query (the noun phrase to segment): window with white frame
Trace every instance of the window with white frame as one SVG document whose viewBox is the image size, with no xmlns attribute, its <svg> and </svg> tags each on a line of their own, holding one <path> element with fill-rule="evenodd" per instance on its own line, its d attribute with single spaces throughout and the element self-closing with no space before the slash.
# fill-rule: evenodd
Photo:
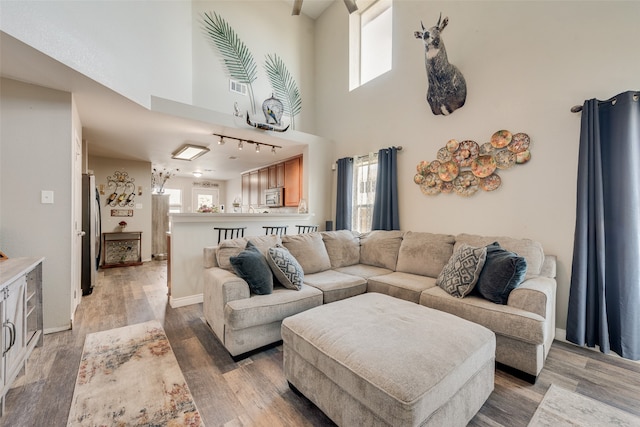
<svg viewBox="0 0 640 427">
<path fill-rule="evenodd" d="M 369 155 L 357 157 L 354 160 L 353 176 L 352 223 L 352 230 L 362 233 L 371 231 L 373 208 L 375 197 L 378 162 L 378 157 L 377 153 L 370 153 Z"/>
<path fill-rule="evenodd" d="M 219 202 L 219 191 L 216 187 L 215 189 L 209 188 L 193 188 L 193 211 L 197 212 L 202 209 L 211 209 L 215 207 L 218 208 Z"/>
<path fill-rule="evenodd" d="M 350 48 L 350 67 L 349 90 L 353 90 L 360 86 L 392 69 L 392 0 L 370 0 L 358 2 L 359 10 L 351 14 L 349 18 Z"/>
<path fill-rule="evenodd" d="M 179 189 L 164 188 L 164 194 L 169 194 L 169 213 L 182 213 L 182 191 Z"/>
</svg>

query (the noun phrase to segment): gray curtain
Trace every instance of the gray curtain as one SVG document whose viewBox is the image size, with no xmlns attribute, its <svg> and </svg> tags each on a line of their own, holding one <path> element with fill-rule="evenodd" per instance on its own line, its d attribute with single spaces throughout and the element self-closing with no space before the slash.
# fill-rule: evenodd
<svg viewBox="0 0 640 427">
<path fill-rule="evenodd" d="M 378 166 L 375 197 L 372 220 L 372 230 L 399 230 L 399 215 L 397 181 L 397 153 L 398 149 L 395 147 L 378 150 Z"/>
<path fill-rule="evenodd" d="M 586 100 L 582 112 L 578 170 L 576 222 L 572 271 L 567 324 L 567 339 L 575 344 L 593 347 L 598 345 L 603 353 L 613 351 L 623 357 L 634 360 L 640 359 L 640 99 L 640 92 L 629 91 L 618 95 L 608 101 Z"/>
<path fill-rule="evenodd" d="M 352 212 L 353 184 L 353 158 L 349 157 L 342 158 L 337 161 L 337 190 L 336 213 L 336 230 L 351 230 Z"/>
</svg>

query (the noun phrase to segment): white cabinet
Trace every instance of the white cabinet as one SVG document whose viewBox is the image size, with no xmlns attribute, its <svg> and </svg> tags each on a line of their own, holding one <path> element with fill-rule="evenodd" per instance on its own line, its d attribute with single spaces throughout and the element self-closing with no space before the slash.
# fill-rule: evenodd
<svg viewBox="0 0 640 427">
<path fill-rule="evenodd" d="M 0 397 L 2 401 L 0 409 L 4 413 L 4 398 L 11 385 L 24 366 L 35 346 L 42 345 L 42 266 L 43 258 L 17 258 L 0 261 L 0 319 L 2 324 L 0 331 L 0 340 L 2 355 L 0 362 Z"/>
</svg>

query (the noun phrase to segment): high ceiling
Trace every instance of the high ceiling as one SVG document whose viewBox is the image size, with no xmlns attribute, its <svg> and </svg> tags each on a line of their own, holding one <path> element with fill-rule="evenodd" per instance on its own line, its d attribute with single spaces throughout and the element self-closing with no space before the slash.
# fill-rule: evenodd
<svg viewBox="0 0 640 427">
<path fill-rule="evenodd" d="M 49 88 L 73 93 L 83 127 L 83 139 L 87 141 L 90 155 L 151 162 L 155 165 L 181 171 L 179 175 L 188 175 L 197 170 L 203 172 L 203 178 L 226 180 L 238 177 L 241 172 L 283 160 L 303 152 L 305 145 L 295 141 L 291 131 L 281 134 L 255 130 L 242 124 L 245 120 L 228 114 L 225 120 L 197 120 L 192 117 L 214 117 L 220 113 L 158 99 L 159 111 L 187 111 L 189 114 L 168 114 L 150 110 L 139 105 L 8 35 L 0 31 L 0 76 Z M 260 153 L 255 153 L 255 146 L 250 146 L 239 152 L 236 142 L 230 141 L 223 145 L 218 145 L 218 138 L 211 133 L 222 134 L 280 146 L 275 155 L 263 147 Z M 171 154 L 185 142 L 209 147 L 211 151 L 193 162 L 171 159 Z M 308 1 L 304 6 L 311 10 L 315 3 L 331 3 L 324 1 Z"/>
</svg>

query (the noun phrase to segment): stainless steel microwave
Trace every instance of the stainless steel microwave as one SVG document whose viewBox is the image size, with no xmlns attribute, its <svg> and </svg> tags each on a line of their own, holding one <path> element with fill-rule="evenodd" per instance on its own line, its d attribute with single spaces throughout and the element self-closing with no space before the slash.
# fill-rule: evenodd
<svg viewBox="0 0 640 427">
<path fill-rule="evenodd" d="M 265 195 L 265 205 L 269 207 L 282 207 L 284 201 L 283 196 L 284 188 L 274 188 L 266 190 Z"/>
</svg>

